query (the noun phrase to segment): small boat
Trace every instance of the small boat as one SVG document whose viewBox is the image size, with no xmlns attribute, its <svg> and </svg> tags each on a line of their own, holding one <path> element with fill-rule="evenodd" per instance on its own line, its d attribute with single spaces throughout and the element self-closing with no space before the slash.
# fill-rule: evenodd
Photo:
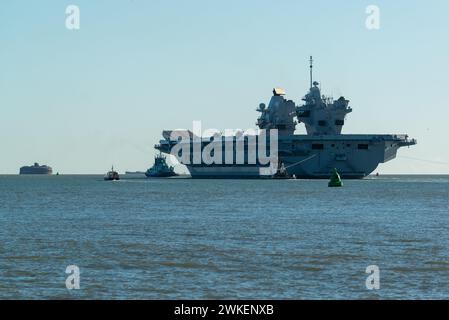
<svg viewBox="0 0 449 320">
<path fill-rule="evenodd" d="M 174 172 L 174 167 L 172 166 L 168 166 L 166 162 L 166 157 L 161 154 L 157 155 L 156 156 L 154 165 L 145 172 L 146 177 L 171 177 L 178 176 L 178 174 Z"/>
<path fill-rule="evenodd" d="M 118 172 L 114 171 L 114 167 L 112 165 L 111 171 L 107 172 L 107 173 L 104 178 L 104 180 L 109 181 L 120 180 L 120 178 Z"/>
<path fill-rule="evenodd" d="M 279 161 L 278 163 L 278 167 L 276 173 L 271 177 L 274 179 L 291 179 L 292 177 L 288 174 L 287 170 L 284 165 L 285 164 Z"/>
</svg>

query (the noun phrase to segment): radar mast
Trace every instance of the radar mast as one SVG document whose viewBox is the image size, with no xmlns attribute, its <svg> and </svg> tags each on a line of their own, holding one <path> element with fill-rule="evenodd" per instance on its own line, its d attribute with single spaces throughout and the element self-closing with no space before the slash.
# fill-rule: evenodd
<svg viewBox="0 0 449 320">
<path fill-rule="evenodd" d="M 310 56 L 310 88 L 314 87 L 313 86 L 313 58 L 314 57 Z"/>
</svg>

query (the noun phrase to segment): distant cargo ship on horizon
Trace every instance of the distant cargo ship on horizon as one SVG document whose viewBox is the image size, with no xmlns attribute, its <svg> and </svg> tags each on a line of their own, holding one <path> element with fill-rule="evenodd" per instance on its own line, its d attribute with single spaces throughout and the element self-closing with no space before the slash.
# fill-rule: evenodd
<svg viewBox="0 0 449 320">
<path fill-rule="evenodd" d="M 51 167 L 46 165 L 39 165 L 39 163 L 34 163 L 34 165 L 32 166 L 24 166 L 20 168 L 20 170 L 19 174 L 21 175 L 32 174 L 47 175 L 51 175 L 53 172 Z"/>
</svg>

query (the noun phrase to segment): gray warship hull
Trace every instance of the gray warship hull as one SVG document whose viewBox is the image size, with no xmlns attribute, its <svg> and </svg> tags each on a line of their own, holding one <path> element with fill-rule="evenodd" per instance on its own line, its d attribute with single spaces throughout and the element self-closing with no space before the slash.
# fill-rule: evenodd
<svg viewBox="0 0 449 320">
<path fill-rule="evenodd" d="M 387 162 L 395 158 L 399 148 L 405 146 L 413 145 L 416 141 L 411 140 L 405 135 L 349 135 L 326 136 L 322 138 L 318 139 L 308 136 L 294 136 L 292 141 L 296 146 L 293 150 L 279 149 L 280 157 L 287 168 L 289 173 L 294 175 L 298 178 L 323 179 L 329 179 L 335 167 L 342 177 L 346 179 L 360 179 L 365 177 L 375 171 L 379 164 Z"/>
<path fill-rule="evenodd" d="M 406 135 L 397 135 L 341 134 L 322 136 L 296 135 L 280 137 L 278 141 L 278 156 L 287 169 L 288 173 L 296 178 L 311 179 L 329 179 L 332 171 L 335 167 L 344 179 L 362 179 L 375 171 L 379 164 L 387 162 L 395 158 L 399 148 L 412 145 L 417 142 Z M 274 175 L 273 169 L 266 165 L 247 163 L 247 150 L 245 150 L 245 163 L 241 164 L 185 164 L 192 178 L 213 179 L 241 179 L 270 178 Z M 160 144 L 154 147 L 164 153 L 170 153 L 173 147 L 180 142 L 174 141 L 161 140 Z M 208 144 L 208 140 L 202 142 L 202 150 Z M 193 141 L 190 148 L 193 150 Z"/>
</svg>

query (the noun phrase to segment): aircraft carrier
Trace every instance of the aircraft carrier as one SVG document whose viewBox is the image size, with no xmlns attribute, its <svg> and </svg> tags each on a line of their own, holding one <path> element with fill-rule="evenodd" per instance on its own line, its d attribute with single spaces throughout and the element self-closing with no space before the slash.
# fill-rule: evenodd
<svg viewBox="0 0 449 320">
<path fill-rule="evenodd" d="M 380 163 L 384 163 L 395 158 L 399 148 L 414 145 L 418 142 L 404 134 L 341 134 L 348 114 L 352 112 L 349 102 L 346 98 L 341 97 L 336 100 L 321 94 L 318 82 L 314 81 L 312 76 L 313 60 L 310 56 L 310 91 L 304 96 L 302 105 L 297 105 L 291 100 L 287 100 L 283 89 L 275 88 L 268 106 L 261 102 L 257 110 L 261 114 L 257 121 L 257 126 L 261 129 L 278 129 L 278 135 L 278 160 L 287 171 L 290 176 L 297 178 L 320 179 L 329 179 L 335 167 L 343 178 L 356 179 L 364 178 L 374 171 Z M 187 159 L 180 153 L 174 154 L 180 163 L 185 164 L 193 178 L 266 178 L 276 174 L 265 164 L 251 161 L 248 154 L 251 141 L 250 137 L 243 136 L 244 154 L 243 161 L 230 163 L 207 163 L 202 160 L 198 163 L 192 160 L 194 156 L 192 151 Z M 164 153 L 173 153 L 172 148 L 186 142 L 181 138 L 173 139 L 173 131 L 167 130 L 162 133 L 164 138 L 154 147 Z M 197 137 L 190 131 L 184 131 L 184 136 L 188 136 L 189 150 L 204 150 L 213 140 L 209 137 Z M 232 159 L 236 159 L 236 145 L 239 138 L 235 136 L 222 136 L 223 146 L 223 158 L 226 153 L 224 149 L 226 145 L 231 145 L 234 154 Z M 296 126 L 301 123 L 305 124 L 307 135 L 295 134 Z M 269 140 L 265 148 L 269 148 Z"/>
</svg>

